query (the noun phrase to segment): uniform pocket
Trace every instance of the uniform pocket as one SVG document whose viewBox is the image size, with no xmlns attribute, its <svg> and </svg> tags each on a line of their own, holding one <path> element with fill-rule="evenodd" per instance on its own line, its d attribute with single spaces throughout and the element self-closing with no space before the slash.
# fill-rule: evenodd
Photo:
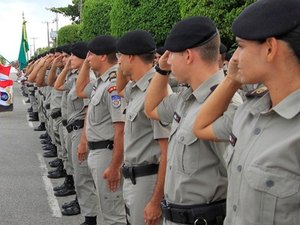
<svg viewBox="0 0 300 225">
<path fill-rule="evenodd" d="M 300 181 L 296 176 L 288 172 L 277 169 L 262 168 L 254 166 L 249 166 L 244 173 L 248 186 L 248 188 L 244 190 L 246 201 L 244 204 L 249 206 L 253 206 L 253 211 L 252 213 L 245 209 L 244 215 L 254 224 L 268 225 L 279 224 L 298 224 L 299 205 L 300 195 L 299 193 Z"/>
<path fill-rule="evenodd" d="M 178 167 L 180 171 L 188 175 L 192 174 L 194 172 L 198 169 L 199 165 L 200 151 L 201 153 L 200 149 L 190 147 L 199 139 L 190 132 L 182 130 L 181 129 L 176 138 L 179 145 L 180 145 L 177 157 Z"/>
<path fill-rule="evenodd" d="M 136 130 L 133 123 L 136 118 L 138 113 L 134 112 L 126 112 L 126 116 L 125 131 L 128 134 L 135 135 L 136 132 L 139 132 L 134 130 Z"/>
<path fill-rule="evenodd" d="M 91 119 L 94 119 L 91 121 L 94 121 L 99 122 L 101 118 L 101 115 L 100 110 L 101 110 L 98 106 L 100 102 L 101 98 L 99 96 L 95 95 L 94 95 L 90 102 L 92 106 L 93 112 L 93 116 L 95 117 Z"/>
</svg>

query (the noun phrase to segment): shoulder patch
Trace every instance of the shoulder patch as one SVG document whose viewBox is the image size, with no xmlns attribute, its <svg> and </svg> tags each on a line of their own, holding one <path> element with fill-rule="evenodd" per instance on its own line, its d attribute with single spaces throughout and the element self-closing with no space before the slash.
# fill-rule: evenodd
<svg viewBox="0 0 300 225">
<path fill-rule="evenodd" d="M 112 106 L 115 108 L 119 108 L 121 105 L 121 96 L 117 95 L 112 95 L 111 98 L 112 102 Z"/>
<path fill-rule="evenodd" d="M 107 91 L 110 93 L 112 93 L 112 92 L 117 90 L 116 87 L 117 86 L 111 86 L 110 89 L 109 87 Z"/>
<path fill-rule="evenodd" d="M 246 97 L 250 98 L 261 97 L 267 93 L 268 91 L 267 87 L 261 87 L 256 89 L 255 89 L 245 94 Z"/>
</svg>

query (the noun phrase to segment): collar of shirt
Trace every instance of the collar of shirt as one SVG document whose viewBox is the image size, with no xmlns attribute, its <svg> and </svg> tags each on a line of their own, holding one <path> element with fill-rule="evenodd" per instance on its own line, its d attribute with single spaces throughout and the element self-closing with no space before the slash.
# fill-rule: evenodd
<svg viewBox="0 0 300 225">
<path fill-rule="evenodd" d="M 254 115 L 258 113 L 260 113 L 264 114 L 269 113 L 273 111 L 275 112 L 282 117 L 286 119 L 291 119 L 297 115 L 300 111 L 300 106 L 299 101 L 300 103 L 300 90 L 296 90 L 285 98 L 283 100 L 270 110 L 269 110 L 271 106 L 271 101 L 269 93 L 266 94 L 262 97 L 251 107 L 250 112 Z"/>
<path fill-rule="evenodd" d="M 144 92 L 147 88 L 149 85 L 150 81 L 154 75 L 155 74 L 155 70 L 156 69 L 152 68 L 150 70 L 146 72 L 144 76 L 135 83 L 134 83 L 132 87 L 134 88 L 137 87 L 142 91 Z"/>
<path fill-rule="evenodd" d="M 199 102 L 197 103 L 203 103 L 206 99 L 212 92 L 213 91 L 215 86 L 219 84 L 224 78 L 224 74 L 223 70 L 220 70 L 214 74 L 208 79 L 200 85 L 197 89 L 192 92 L 192 91 L 191 87 L 184 91 L 183 95 L 183 99 L 188 100 L 193 97 Z"/>
<path fill-rule="evenodd" d="M 106 82 L 109 78 L 110 73 L 113 71 L 117 71 L 118 67 L 117 65 L 114 65 L 111 67 L 102 74 L 97 80 L 97 82 L 98 86 L 100 82 Z"/>
</svg>

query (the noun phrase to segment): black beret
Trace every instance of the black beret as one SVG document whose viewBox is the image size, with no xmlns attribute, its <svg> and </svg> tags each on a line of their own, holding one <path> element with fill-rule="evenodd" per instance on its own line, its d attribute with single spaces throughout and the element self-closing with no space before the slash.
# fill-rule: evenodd
<svg viewBox="0 0 300 225">
<path fill-rule="evenodd" d="M 200 16 L 195 17 L 191 17 L 178 22 L 172 29 L 165 42 L 164 47 L 168 50 L 175 52 L 180 52 L 190 48 L 203 45 L 209 41 L 216 36 L 218 32 L 216 27 L 213 21 L 206 17 Z"/>
<path fill-rule="evenodd" d="M 118 43 L 117 44 L 117 51 L 123 54 L 130 55 L 137 55 L 141 54 L 154 52 L 156 48 L 156 45 L 154 40 L 151 34 L 146 31 L 142 30 L 136 30 L 127 33 L 119 39 Z"/>
<path fill-rule="evenodd" d="M 300 0 L 259 0 L 247 7 L 236 19 L 233 23 L 232 28 L 233 33 L 238 37 L 248 40 L 263 40 L 269 37 L 275 37 L 287 33 L 295 28 L 300 25 Z"/>
<path fill-rule="evenodd" d="M 101 35 L 92 40 L 88 43 L 88 47 L 89 51 L 97 55 L 103 55 L 116 52 L 116 39 L 113 37 L 109 35 Z"/>
<path fill-rule="evenodd" d="M 71 49 L 71 53 L 77 57 L 83 59 L 85 59 L 88 52 L 89 51 L 87 47 L 87 43 L 85 42 L 78 42 L 74 44 L 73 44 Z"/>
<path fill-rule="evenodd" d="M 71 55 L 72 45 L 73 44 L 66 44 L 68 45 L 61 46 L 62 50 L 62 52 L 67 53 L 65 54 Z"/>
<path fill-rule="evenodd" d="M 161 47 L 157 48 L 156 52 L 160 55 L 163 55 L 165 53 L 166 49 L 164 47 Z"/>
<path fill-rule="evenodd" d="M 227 48 L 222 42 L 220 45 L 220 49 L 219 50 L 220 54 L 223 54 L 227 52 Z"/>
<path fill-rule="evenodd" d="M 47 52 L 53 54 L 54 54 L 56 50 L 56 48 L 52 48 Z"/>
</svg>

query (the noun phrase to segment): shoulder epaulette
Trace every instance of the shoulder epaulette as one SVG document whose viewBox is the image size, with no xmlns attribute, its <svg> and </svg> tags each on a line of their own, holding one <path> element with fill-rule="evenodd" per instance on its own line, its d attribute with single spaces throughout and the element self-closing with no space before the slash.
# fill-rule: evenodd
<svg viewBox="0 0 300 225">
<path fill-rule="evenodd" d="M 249 98 L 261 97 L 267 93 L 268 91 L 267 87 L 263 86 L 253 90 L 246 93 L 245 96 Z"/>
</svg>

